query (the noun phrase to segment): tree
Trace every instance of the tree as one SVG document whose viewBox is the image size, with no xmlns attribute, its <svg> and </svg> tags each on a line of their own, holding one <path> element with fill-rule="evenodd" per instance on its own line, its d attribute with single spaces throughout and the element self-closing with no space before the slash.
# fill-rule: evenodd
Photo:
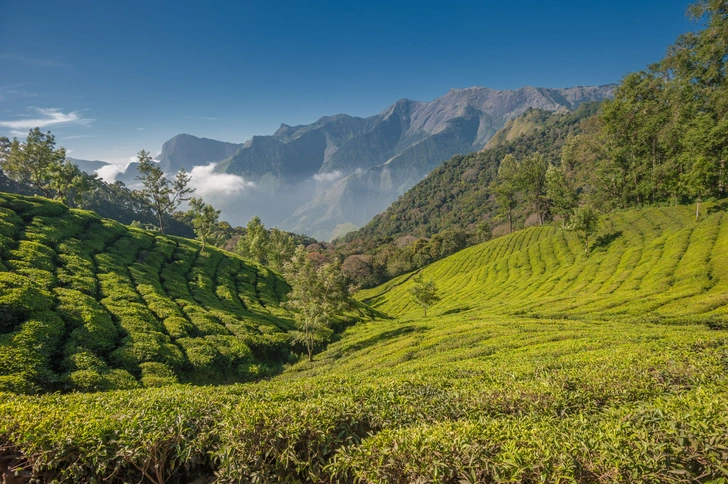
<svg viewBox="0 0 728 484">
<path fill-rule="evenodd" d="M 337 262 L 323 264 L 317 269 L 309 258 L 309 254 L 303 246 L 299 245 L 290 261 L 284 263 L 284 272 L 286 276 L 286 280 L 291 287 L 285 306 L 294 312 L 296 324 L 300 334 L 297 339 L 306 345 L 309 361 L 313 361 L 313 353 L 315 345 L 329 337 L 331 333 L 330 325 L 348 306 L 349 300 L 344 280 Z"/>
<path fill-rule="evenodd" d="M 498 169 L 498 173 L 495 179 L 491 184 L 489 188 L 490 192 L 494 194 L 500 215 L 507 218 L 509 225 L 509 233 L 513 232 L 513 211 L 517 206 L 517 194 L 518 190 L 517 181 L 518 165 L 513 155 L 509 154 L 503 158 Z"/>
<path fill-rule="evenodd" d="M 266 258 L 270 267 L 278 271 L 282 270 L 285 262 L 291 259 L 295 251 L 296 244 L 292 236 L 274 226 L 268 233 L 268 242 L 266 252 Z"/>
<path fill-rule="evenodd" d="M 599 215 L 591 206 L 587 205 L 576 208 L 573 212 L 569 224 L 564 227 L 568 229 L 576 232 L 578 237 L 583 241 L 585 248 L 585 254 L 589 254 L 589 237 L 597 231 L 599 220 Z"/>
<path fill-rule="evenodd" d="M 546 189 L 546 175 L 549 164 L 543 155 L 536 153 L 525 158 L 519 165 L 517 170 L 515 184 L 518 188 L 527 204 L 530 206 L 531 210 L 538 215 L 539 224 L 543 225 L 545 218 L 550 206 Z"/>
<path fill-rule="evenodd" d="M 220 210 L 215 210 L 213 206 L 204 202 L 202 198 L 192 197 L 189 204 L 190 208 L 189 212 L 192 217 L 192 223 L 196 237 L 202 242 L 201 253 L 204 253 L 207 241 L 213 236 L 217 227 L 220 213 Z"/>
<path fill-rule="evenodd" d="M 437 290 L 434 281 L 430 280 L 424 280 L 422 272 L 413 278 L 414 285 L 407 290 L 411 296 L 419 306 L 423 308 L 425 319 L 427 316 L 427 308 L 439 301 L 441 299 L 437 294 Z"/>
<path fill-rule="evenodd" d="M 492 239 L 493 235 L 492 230 L 492 226 L 488 220 L 484 220 L 477 224 L 476 228 L 476 232 L 477 238 L 480 243 L 486 242 Z"/>
<path fill-rule="evenodd" d="M 267 263 L 268 243 L 269 235 L 259 216 L 255 216 L 249 220 L 246 228 L 246 232 L 244 236 L 240 237 L 236 250 L 243 256 L 254 260 L 262 264 Z"/>
<path fill-rule="evenodd" d="M 25 143 L 21 143 L 15 138 L 10 142 L 3 141 L 2 146 L 3 152 L 0 156 L 0 166 L 8 177 L 14 181 L 32 186 L 42 192 L 45 196 L 50 198 L 52 194 L 51 181 L 54 166 L 63 164 L 66 159 L 66 153 L 64 148 L 55 149 L 55 138 L 50 132 L 42 133 L 38 127 L 30 130 Z"/>
<path fill-rule="evenodd" d="M 54 163 L 49 167 L 48 174 L 48 186 L 54 193 L 56 198 L 62 201 L 67 205 L 78 205 L 82 203 L 82 195 L 90 189 L 93 181 L 97 178 L 96 175 L 89 175 L 81 171 L 77 165 L 68 160 L 64 160 L 60 162 Z"/>
<path fill-rule="evenodd" d="M 160 230 L 164 235 L 164 217 L 172 213 L 182 201 L 188 200 L 187 195 L 194 192 L 194 188 L 186 188 L 191 178 L 183 168 L 178 172 L 173 182 L 167 179 L 163 172 L 146 151 L 142 150 L 138 155 L 139 166 L 138 170 L 140 174 L 136 179 L 141 180 L 144 186 L 142 193 L 148 201 L 157 217 Z"/>
<path fill-rule="evenodd" d="M 578 197 L 576 192 L 569 184 L 563 170 L 552 165 L 550 165 L 546 173 L 546 181 L 547 195 L 550 201 L 553 213 L 562 217 L 564 224 L 568 224 L 572 213 L 578 205 Z"/>
</svg>

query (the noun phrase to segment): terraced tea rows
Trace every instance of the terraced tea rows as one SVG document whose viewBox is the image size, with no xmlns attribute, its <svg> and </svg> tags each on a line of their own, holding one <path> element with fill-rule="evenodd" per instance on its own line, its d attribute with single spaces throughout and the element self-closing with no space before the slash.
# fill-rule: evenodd
<svg viewBox="0 0 728 484">
<path fill-rule="evenodd" d="M 31 396 L 0 393 L 0 469 L 19 469 L 23 478 L 65 482 L 319 482 L 409 483 L 542 482 L 724 482 L 728 477 L 728 378 L 728 332 L 723 328 L 726 224 L 724 213 L 715 211 L 696 225 L 687 207 L 624 212 L 605 220 L 601 242 L 587 258 L 575 236 L 554 227 L 531 228 L 456 254 L 425 269 L 426 277 L 436 277 L 442 299 L 424 319 L 408 298 L 406 276 L 361 295 L 396 317 L 354 324 L 312 362 L 300 361 L 268 381 L 213 387 L 170 386 L 98 393 Z M 208 281 L 191 277 L 174 285 L 167 276 L 159 278 L 168 293 L 179 291 L 179 300 L 198 301 Z M 194 271 L 199 264 L 194 256 L 187 265 Z M 243 302 L 238 279 L 235 292 Z"/>
<path fill-rule="evenodd" d="M 532 317 L 610 320 L 616 318 L 646 317 L 667 322 L 696 321 L 719 322 L 728 319 L 728 217 L 721 204 L 707 206 L 708 215 L 695 222 L 693 209 L 689 207 L 652 208 L 613 213 L 603 221 L 600 233 L 590 254 L 586 255 L 577 236 L 556 226 L 534 227 L 467 249 L 423 269 L 424 279 L 433 279 L 445 297 L 431 309 L 436 314 L 476 309 L 496 314 L 524 315 Z M 411 275 L 405 275 L 377 288 L 360 292 L 357 298 L 392 316 L 414 315 L 419 309 L 408 296 Z"/>
<path fill-rule="evenodd" d="M 92 390 L 154 386 L 181 381 L 204 383 L 238 381 L 262 376 L 288 360 L 292 320 L 278 305 L 288 289 L 284 280 L 264 267 L 212 248 L 201 254 L 199 243 L 186 239 L 160 236 L 97 217 L 94 213 L 69 209 L 61 204 L 42 199 L 0 194 L 0 389 L 25 392 L 58 389 Z"/>
<path fill-rule="evenodd" d="M 725 332 L 694 325 L 676 326 L 645 323 L 560 321 L 453 314 L 428 320 L 378 321 L 354 325 L 311 364 L 304 362 L 270 381 L 221 387 L 172 387 L 91 394 L 49 395 L 38 397 L 0 394 L 0 447 L 20 466 L 41 480 L 59 479 L 68 482 L 190 482 L 206 476 L 220 482 L 363 482 L 390 483 L 433 482 L 693 482 L 698 478 L 728 477 L 723 463 L 728 459 L 728 381 L 728 346 Z"/>
</svg>

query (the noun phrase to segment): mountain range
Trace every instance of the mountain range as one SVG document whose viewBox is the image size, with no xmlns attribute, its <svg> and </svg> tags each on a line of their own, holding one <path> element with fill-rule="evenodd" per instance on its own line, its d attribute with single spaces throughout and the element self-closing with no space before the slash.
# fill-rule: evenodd
<svg viewBox="0 0 728 484">
<path fill-rule="evenodd" d="M 243 224 L 255 213 L 268 225 L 326 240 L 367 223 L 444 161 L 458 154 L 465 154 L 481 150 L 500 128 L 530 108 L 552 111 L 571 111 L 584 102 L 603 100 L 612 96 L 615 85 L 559 89 L 526 87 L 515 90 L 497 90 L 481 87 L 451 90 L 445 95 L 430 102 L 400 100 L 376 115 L 364 118 L 341 114 L 323 117 L 313 124 L 294 126 L 283 125 L 272 135 L 254 137 L 241 145 L 181 134 L 167 141 L 157 159 L 165 171 L 172 173 L 182 168 L 192 171 L 199 167 L 209 167 L 196 175 L 214 183 L 215 176 L 232 175 L 243 178 L 245 184 L 227 194 L 213 193 L 225 219 L 234 224 Z M 136 170 L 134 163 L 118 178 L 127 183 L 133 182 Z"/>
</svg>

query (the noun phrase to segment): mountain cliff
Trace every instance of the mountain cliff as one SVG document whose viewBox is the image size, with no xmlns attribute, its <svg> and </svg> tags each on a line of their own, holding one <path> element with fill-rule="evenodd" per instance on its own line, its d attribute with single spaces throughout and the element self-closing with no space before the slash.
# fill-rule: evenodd
<svg viewBox="0 0 728 484">
<path fill-rule="evenodd" d="M 611 96 L 614 85 L 597 87 L 580 87 L 565 89 L 548 89 L 528 87 L 512 91 L 501 91 L 484 88 L 454 89 L 444 96 L 428 103 L 408 101 L 400 101 L 376 116 L 367 120 L 373 126 L 372 130 L 350 141 L 349 145 L 356 143 L 373 152 L 370 138 L 391 140 L 389 144 L 381 143 L 380 160 L 386 158 L 383 162 L 364 167 L 338 163 L 332 167 L 332 162 L 322 165 L 322 170 L 339 170 L 342 176 L 331 185 L 318 191 L 312 200 L 302 206 L 281 224 L 286 230 L 302 232 L 321 239 L 328 239 L 337 226 L 348 223 L 360 226 L 382 211 L 444 161 L 457 154 L 465 154 L 481 150 L 505 123 L 531 108 L 547 111 L 566 111 L 575 109 L 584 102 L 599 101 Z M 334 155 L 329 160 L 346 160 L 352 157 Z M 389 135 L 369 135 L 376 129 Z"/>
<path fill-rule="evenodd" d="M 364 225 L 444 161 L 458 154 L 465 154 L 481 150 L 505 123 L 532 108 L 548 111 L 570 111 L 587 101 L 599 101 L 612 96 L 614 85 L 557 89 L 529 87 L 513 90 L 497 90 L 480 87 L 453 89 L 445 95 L 430 102 L 400 100 L 376 115 L 364 118 L 342 114 L 323 117 L 309 125 L 289 126 L 283 123 L 273 135 L 255 136 L 243 144 L 228 143 L 181 134 L 166 142 L 158 159 L 164 170 L 171 173 L 183 168 L 190 172 L 194 167 L 215 164 L 214 171 L 204 171 L 207 177 L 234 175 L 245 179 L 246 189 L 236 191 L 222 206 L 223 216 L 233 224 L 246 222 L 252 215 L 260 215 L 267 225 L 278 225 L 283 229 L 327 240 L 336 232 Z M 118 179 L 131 180 L 136 167 L 133 163 Z"/>
</svg>

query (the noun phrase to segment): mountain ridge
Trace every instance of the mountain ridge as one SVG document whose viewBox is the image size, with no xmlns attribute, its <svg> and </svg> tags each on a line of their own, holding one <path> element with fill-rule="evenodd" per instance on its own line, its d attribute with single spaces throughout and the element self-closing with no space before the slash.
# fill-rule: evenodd
<svg viewBox="0 0 728 484">
<path fill-rule="evenodd" d="M 482 87 L 456 88 L 431 101 L 400 99 L 373 116 L 357 117 L 342 113 L 322 117 L 310 124 L 291 126 L 284 123 L 271 135 L 257 135 L 242 143 L 231 143 L 181 134 L 166 141 L 158 158 L 163 169 L 168 172 L 216 164 L 210 175 L 236 175 L 255 185 L 245 194 L 240 194 L 223 209 L 223 217 L 234 223 L 243 223 L 253 215 L 259 215 L 270 225 L 277 225 L 286 230 L 329 240 L 337 226 L 363 226 L 444 161 L 455 155 L 479 151 L 506 122 L 531 108 L 553 111 L 573 110 L 584 102 L 607 99 L 612 96 L 615 84 L 600 86 L 579 86 L 567 88 L 542 88 L 527 86 L 513 90 L 499 90 Z M 134 171 L 134 164 L 116 179 L 131 180 L 129 173 Z"/>
</svg>

